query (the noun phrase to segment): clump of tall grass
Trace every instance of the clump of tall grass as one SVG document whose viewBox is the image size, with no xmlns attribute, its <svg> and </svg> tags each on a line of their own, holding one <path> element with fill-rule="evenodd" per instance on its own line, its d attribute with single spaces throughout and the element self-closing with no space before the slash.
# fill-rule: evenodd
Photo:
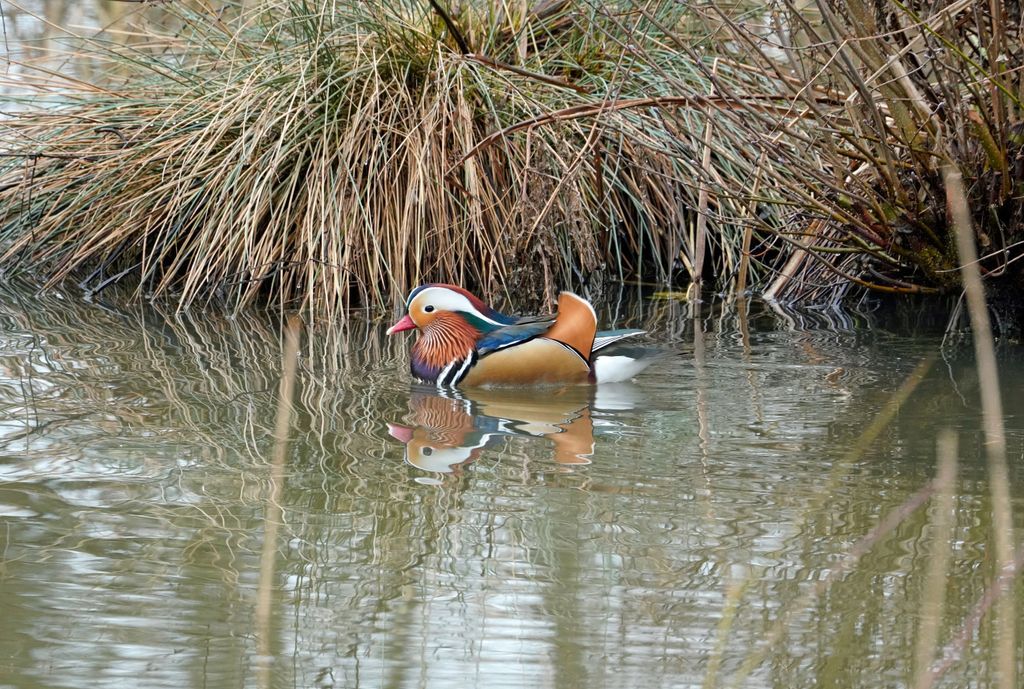
<svg viewBox="0 0 1024 689">
<path fill-rule="evenodd" d="M 489 294 L 552 295 L 556 287 L 635 277 L 668 283 L 714 277 L 721 287 L 799 301 L 835 300 L 853 286 L 910 294 L 957 287 L 956 259 L 940 166 L 951 161 L 965 175 L 986 277 L 1012 274 L 1024 239 L 1022 85 L 1019 9 L 1001 5 L 864 2 L 769 3 L 752 8 L 672 3 L 474 2 L 271 0 L 213 7 L 196 0 L 172 7 L 163 35 L 150 28 L 125 46 L 94 40 L 79 44 L 81 54 L 110 63 L 110 77 L 95 84 L 64 80 L 57 106 L 22 111 L 0 123 L 0 267 L 9 274 L 27 270 L 55 281 L 73 277 L 92 293 L 124 280 L 148 295 L 172 297 L 182 304 L 219 297 L 237 306 L 269 294 L 280 303 L 332 314 L 356 304 L 388 304 L 423 279 L 453 281 Z M 53 82 L 42 81 L 38 91 L 52 101 Z"/>
<path fill-rule="evenodd" d="M 715 120 L 732 122 L 722 138 L 739 131 L 765 161 L 759 183 L 794 205 L 791 225 L 776 237 L 795 249 L 765 292 L 772 297 L 804 299 L 830 298 L 857 284 L 887 292 L 910 293 L 959 288 L 957 252 L 941 169 L 949 164 L 964 176 L 985 278 L 1005 277 L 1019 291 L 1024 282 L 1020 259 L 1024 242 L 1024 54 L 1021 8 L 1013 3 L 854 1 L 817 0 L 809 3 L 771 2 L 741 22 L 710 5 L 703 8 L 705 24 L 716 26 L 726 58 L 763 73 L 778 90 L 767 95 L 773 103 L 786 102 L 788 109 L 763 108 L 746 93 L 732 91 L 708 72 L 717 91 L 730 96 L 731 109 L 719 109 Z"/>
<path fill-rule="evenodd" d="M 184 304 L 219 296 L 238 306 L 269 293 L 282 303 L 330 314 L 353 304 L 387 303 L 423 279 L 448 280 L 493 293 L 521 288 L 535 295 L 596 277 L 699 275 L 712 262 L 719 273 L 735 272 L 742 226 L 724 219 L 710 232 L 695 209 L 709 206 L 707 184 L 726 176 L 752 176 L 756 162 L 739 153 L 702 160 L 705 119 L 697 101 L 713 87 L 700 58 L 674 50 L 667 39 L 683 29 L 685 7 L 670 3 L 648 12 L 630 4 L 592 5 L 564 0 L 511 4 L 468 2 L 456 12 L 432 1 L 377 2 L 292 0 L 257 3 L 220 12 L 195 2 L 178 8 L 173 32 L 124 47 L 88 41 L 78 50 L 105 56 L 116 69 L 108 82 L 62 91 L 63 104 L 16 114 L 0 124 L 5 159 L 0 177 L 0 264 L 7 273 L 27 270 L 59 281 L 74 277 L 90 292 L 129 279 L 143 294 L 172 296 Z M 723 216 L 743 217 L 748 203 L 718 195 L 713 203 Z M 713 78 L 732 84 L 732 68 L 722 67 Z M 687 84 L 686 95 L 671 91 L 669 84 Z"/>
</svg>

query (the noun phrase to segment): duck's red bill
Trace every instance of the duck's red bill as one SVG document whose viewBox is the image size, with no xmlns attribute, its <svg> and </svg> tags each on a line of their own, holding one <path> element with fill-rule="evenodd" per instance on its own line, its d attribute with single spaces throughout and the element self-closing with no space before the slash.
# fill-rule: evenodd
<svg viewBox="0 0 1024 689">
<path fill-rule="evenodd" d="M 403 331 L 414 329 L 417 327 L 408 314 L 403 317 L 386 331 L 387 336 Z"/>
</svg>

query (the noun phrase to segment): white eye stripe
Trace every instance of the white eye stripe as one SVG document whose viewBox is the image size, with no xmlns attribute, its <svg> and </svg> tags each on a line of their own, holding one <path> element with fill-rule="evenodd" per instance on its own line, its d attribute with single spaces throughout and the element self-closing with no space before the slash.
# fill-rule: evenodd
<svg viewBox="0 0 1024 689">
<path fill-rule="evenodd" d="M 415 306 L 421 304 L 424 311 L 429 312 L 426 307 L 433 306 L 435 310 L 458 311 L 469 313 L 489 323 L 499 326 L 503 324 L 481 313 L 470 301 L 467 297 L 449 289 L 440 287 L 433 287 L 422 290 L 409 305 L 409 311 L 413 310 Z"/>
</svg>

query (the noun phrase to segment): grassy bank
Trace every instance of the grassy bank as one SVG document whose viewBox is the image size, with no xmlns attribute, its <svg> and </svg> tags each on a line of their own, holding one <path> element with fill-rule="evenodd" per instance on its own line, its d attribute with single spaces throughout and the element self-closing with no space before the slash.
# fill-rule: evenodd
<svg viewBox="0 0 1024 689">
<path fill-rule="evenodd" d="M 1017 260 L 1024 235 L 1024 77 L 1024 48 L 1020 6 L 1008 3 L 949 3 L 939 7 L 928 3 L 856 2 L 819 2 L 796 12 L 788 4 L 770 24 L 774 32 L 762 41 L 742 24 L 722 19 L 745 64 L 758 65 L 775 76 L 791 108 L 790 123 L 799 117 L 804 124 L 786 135 L 797 151 L 795 140 L 807 138 L 803 153 L 771 168 L 772 182 L 784 197 L 804 207 L 801 224 L 785 240 L 802 248 L 768 287 L 768 294 L 802 299 L 815 292 L 807 286 L 847 281 L 875 290 L 900 293 L 959 289 L 958 258 L 942 169 L 955 168 L 964 176 L 984 276 L 999 280 L 1018 296 L 1024 284 Z M 789 124 L 781 118 L 756 118 L 751 137 L 762 142 Z"/>
<path fill-rule="evenodd" d="M 273 1 L 216 8 L 197 1 L 164 9 L 163 32 L 150 27 L 127 44 L 81 40 L 74 49 L 111 66 L 106 77 L 91 85 L 40 72 L 39 93 L 58 106 L 24 111 L 0 122 L 0 263 L 7 274 L 25 272 L 55 281 L 73 279 L 93 293 L 124 280 L 146 295 L 171 298 L 184 305 L 217 297 L 235 305 L 265 299 L 327 315 L 355 305 L 387 305 L 423 279 L 458 282 L 496 297 L 549 298 L 557 288 L 626 278 L 687 285 L 698 276 L 724 290 L 752 290 L 795 301 L 840 299 L 852 286 L 910 293 L 957 288 L 956 249 L 947 223 L 940 165 L 952 159 L 967 179 L 986 275 L 1013 275 L 1022 222 L 1021 93 L 1020 17 L 1006 8 L 955 3 L 933 16 L 915 14 L 915 5 L 824 3 L 798 10 L 787 4 L 741 8 L 551 0 L 520 4 L 422 2 L 376 3 Z"/>
</svg>

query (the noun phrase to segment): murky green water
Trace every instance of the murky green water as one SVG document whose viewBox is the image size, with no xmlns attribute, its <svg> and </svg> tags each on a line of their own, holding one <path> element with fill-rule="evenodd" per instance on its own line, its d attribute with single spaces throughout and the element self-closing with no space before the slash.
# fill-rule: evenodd
<svg viewBox="0 0 1024 689">
<path fill-rule="evenodd" d="M 673 353 L 633 384 L 600 391 L 489 392 L 446 397 L 410 385 L 406 371 L 408 340 L 383 338 L 384 322 L 353 324 L 341 332 L 304 331 L 294 422 L 282 466 L 274 464 L 274 435 L 282 348 L 280 323 L 271 315 L 165 315 L 151 307 L 108 307 L 71 298 L 5 292 L 0 308 L 0 687 L 690 687 L 897 687 L 910 683 L 937 513 L 920 492 L 935 475 L 937 432 L 955 428 L 961 447 L 951 559 L 936 654 L 952 659 L 940 686 L 994 687 L 997 627 L 987 615 L 976 630 L 965 623 L 993 577 L 992 518 L 972 357 L 966 345 L 940 346 L 942 318 L 779 314 L 757 304 L 745 322 L 735 311 L 708 304 L 695 329 L 680 305 L 647 301 L 605 309 L 605 323 L 647 326 Z M 1000 347 L 1015 526 L 1024 535 L 1024 358 L 1018 345 Z M 902 385 L 921 380 L 874 443 L 863 436 Z M 881 521 L 914 498 L 923 503 L 892 530 L 870 536 Z M 1024 610 L 1024 588 L 1018 582 L 1011 595 Z"/>
</svg>

